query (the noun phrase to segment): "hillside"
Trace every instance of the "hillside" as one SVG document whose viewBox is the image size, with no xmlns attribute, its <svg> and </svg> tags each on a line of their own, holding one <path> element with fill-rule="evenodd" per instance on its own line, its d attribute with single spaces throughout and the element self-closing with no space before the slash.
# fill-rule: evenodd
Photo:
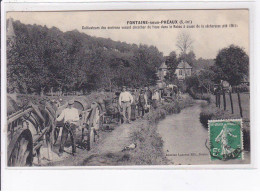
<svg viewBox="0 0 260 194">
<path fill-rule="evenodd" d="M 12 22 L 14 34 L 12 40 L 15 44 L 9 44 L 7 56 L 8 58 L 8 70 L 7 74 L 8 86 L 9 91 L 17 90 L 22 93 L 30 93 L 34 92 L 39 93 L 42 89 L 46 92 L 52 88 L 54 91 L 61 87 L 63 91 L 90 91 L 102 88 L 108 89 L 120 87 L 123 85 L 132 86 L 143 86 L 149 84 L 155 84 L 156 80 L 156 68 L 163 62 L 163 54 L 154 46 L 130 44 L 109 39 L 94 37 L 81 33 L 76 30 L 72 31 L 64 32 L 55 27 L 49 28 L 45 26 L 35 25 L 26 25 L 17 20 Z"/>
</svg>

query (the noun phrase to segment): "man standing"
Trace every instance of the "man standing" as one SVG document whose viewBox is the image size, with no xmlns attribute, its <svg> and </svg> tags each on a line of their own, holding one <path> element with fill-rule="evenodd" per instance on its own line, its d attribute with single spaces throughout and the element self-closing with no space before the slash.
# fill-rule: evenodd
<svg viewBox="0 0 260 194">
<path fill-rule="evenodd" d="M 121 93 L 120 92 L 119 100 L 119 104 L 122 109 L 123 109 L 123 113 L 124 121 L 125 122 L 131 123 L 130 119 L 131 115 L 131 105 L 133 102 L 133 97 L 130 92 L 126 91 L 126 87 L 124 86 L 123 85 L 123 89 Z M 127 118 L 126 115 L 126 111 L 127 113 Z"/>
<path fill-rule="evenodd" d="M 147 97 L 148 103 L 150 105 L 152 101 L 152 93 L 150 89 L 148 88 L 150 87 L 145 87 L 145 93 Z"/>
<path fill-rule="evenodd" d="M 144 116 L 145 108 L 145 106 L 146 108 L 148 104 L 147 100 L 147 97 L 144 91 L 145 90 L 141 90 L 141 92 L 138 98 L 138 115 L 142 117 Z"/>
<path fill-rule="evenodd" d="M 154 89 L 154 91 L 152 97 L 152 106 L 155 110 L 158 106 L 158 102 L 160 101 L 160 97 L 159 93 L 157 89 Z"/>
<path fill-rule="evenodd" d="M 76 133 L 77 124 L 79 120 L 79 114 L 77 109 L 73 107 L 74 101 L 75 100 L 69 100 L 68 105 L 68 107 L 63 110 L 60 115 L 56 120 L 58 121 L 62 121 L 63 119 L 64 124 L 63 131 L 62 129 L 61 143 L 59 151 L 59 154 L 61 157 L 64 151 L 64 146 L 67 140 L 69 132 L 70 134 L 70 135 L 72 143 L 72 154 L 76 153 L 75 137 Z"/>
</svg>

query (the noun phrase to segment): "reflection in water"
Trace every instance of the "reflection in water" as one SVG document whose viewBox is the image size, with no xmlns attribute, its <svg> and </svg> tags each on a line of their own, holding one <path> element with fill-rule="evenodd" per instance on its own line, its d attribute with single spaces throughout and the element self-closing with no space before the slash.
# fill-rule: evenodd
<svg viewBox="0 0 260 194">
<path fill-rule="evenodd" d="M 167 157 L 171 163 L 176 165 L 183 164 L 181 165 L 198 164 L 236 164 L 249 163 L 249 152 L 244 154 L 245 161 L 238 160 L 220 161 L 210 161 L 209 152 L 205 145 L 206 140 L 208 142 L 208 130 L 204 127 L 202 125 L 199 120 L 199 115 L 201 111 L 200 105 L 201 101 L 196 101 L 196 103 L 191 107 L 186 108 L 180 112 L 182 113 L 172 115 L 167 117 L 158 124 L 158 131 L 161 135 L 164 142 L 164 151 Z"/>
</svg>

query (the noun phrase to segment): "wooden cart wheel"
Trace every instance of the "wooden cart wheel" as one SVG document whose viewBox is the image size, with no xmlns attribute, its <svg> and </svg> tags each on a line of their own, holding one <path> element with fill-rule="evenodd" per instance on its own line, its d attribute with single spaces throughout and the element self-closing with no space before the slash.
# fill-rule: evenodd
<svg viewBox="0 0 260 194">
<path fill-rule="evenodd" d="M 88 134 L 87 149 L 88 150 L 90 150 L 93 146 L 95 141 L 95 137 L 94 128 L 93 127 L 90 127 L 89 131 L 90 130 Z"/>
<path fill-rule="evenodd" d="M 25 134 L 27 133 L 22 133 L 17 140 L 9 158 L 8 162 L 8 166 L 32 166 L 33 157 L 32 148 L 32 140 Z"/>
<path fill-rule="evenodd" d="M 103 119 L 104 120 L 102 112 L 102 109 L 100 105 L 99 104 L 96 108 L 96 113 L 98 114 L 94 115 L 98 117 L 98 119 L 96 118 L 93 119 L 96 121 L 95 126 L 99 127 L 98 128 L 97 130 L 102 130 L 103 126 L 103 121 L 104 123 Z"/>
</svg>

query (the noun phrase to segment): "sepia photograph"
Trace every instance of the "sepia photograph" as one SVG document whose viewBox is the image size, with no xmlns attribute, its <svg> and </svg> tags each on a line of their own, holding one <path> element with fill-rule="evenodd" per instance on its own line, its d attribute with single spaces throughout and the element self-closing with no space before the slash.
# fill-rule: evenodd
<svg viewBox="0 0 260 194">
<path fill-rule="evenodd" d="M 249 64 L 250 56 L 249 9 L 179 10 L 63 11 L 10 11 L 6 12 L 6 69 L 7 125 L 2 134 L 6 136 L 6 164 L 7 168 L 20 167 L 46 167 L 139 166 L 226 165 L 244 165 L 251 164 L 250 139 L 250 85 Z"/>
</svg>

